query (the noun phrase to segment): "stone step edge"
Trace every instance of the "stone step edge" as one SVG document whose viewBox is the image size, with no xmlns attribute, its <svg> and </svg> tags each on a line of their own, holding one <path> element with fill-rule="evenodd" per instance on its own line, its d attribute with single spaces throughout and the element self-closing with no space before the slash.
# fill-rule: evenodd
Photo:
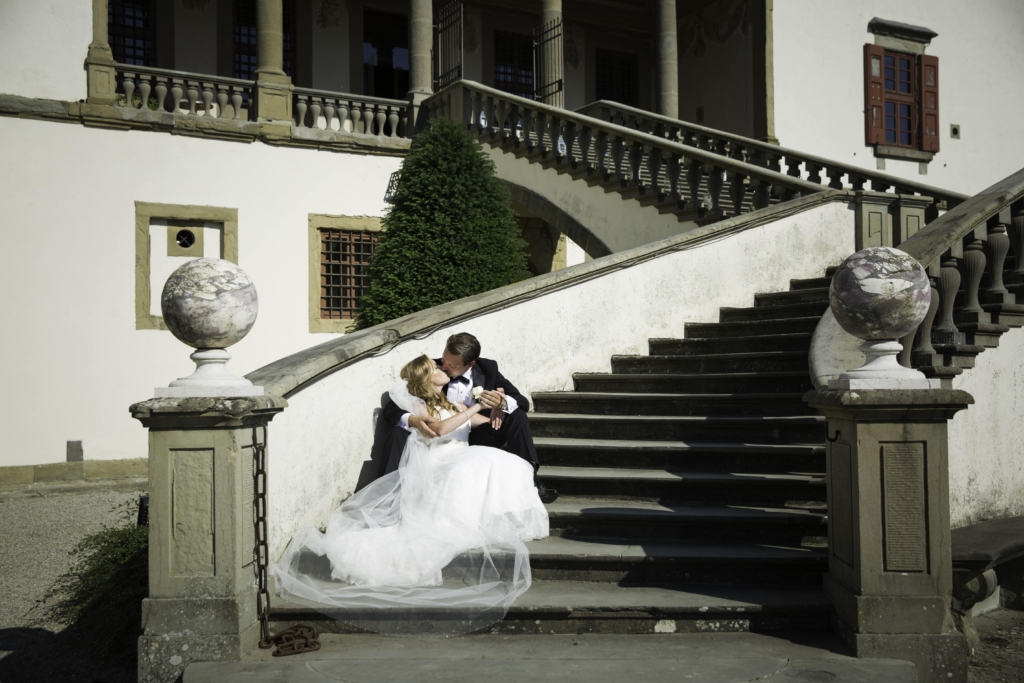
<svg viewBox="0 0 1024 683">
<path fill-rule="evenodd" d="M 826 417 L 819 415 L 766 416 L 721 416 L 685 415 L 681 416 L 665 415 L 617 415 L 578 413 L 546 413 L 532 412 L 527 414 L 531 421 L 544 422 L 573 422 L 578 421 L 616 423 L 620 422 L 665 424 L 680 423 L 706 424 L 711 423 L 728 425 L 745 424 L 766 424 L 790 426 L 795 425 L 813 425 L 826 423 Z"/>
<path fill-rule="evenodd" d="M 640 440 L 586 439 L 558 437 L 535 437 L 534 442 L 536 446 L 551 448 L 561 448 L 573 450 L 629 450 L 637 452 L 708 451 L 737 454 L 766 455 L 825 455 L 825 444 L 756 444 L 732 442 L 695 442 Z"/>
<path fill-rule="evenodd" d="M 656 392 L 599 392 L 566 390 L 568 391 L 544 391 L 532 393 L 534 400 L 579 400 L 583 401 L 594 400 L 710 400 L 739 399 L 747 401 L 758 400 L 774 401 L 776 400 L 801 402 L 805 392 L 788 392 L 770 393 L 762 392 L 740 393 L 678 393 Z"/>
<path fill-rule="evenodd" d="M 638 482 L 687 484 L 691 483 L 756 485 L 793 485 L 824 486 L 826 482 L 825 473 L 811 474 L 790 473 L 776 474 L 698 472 L 669 469 L 640 469 L 552 466 L 541 466 L 538 475 L 548 480 L 568 480 L 606 482 L 612 480 Z"/>
</svg>

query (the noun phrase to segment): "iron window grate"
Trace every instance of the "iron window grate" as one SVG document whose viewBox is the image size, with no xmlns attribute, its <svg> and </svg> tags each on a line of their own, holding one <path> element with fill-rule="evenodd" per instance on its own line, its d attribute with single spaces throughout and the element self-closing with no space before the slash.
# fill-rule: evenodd
<svg viewBox="0 0 1024 683">
<path fill-rule="evenodd" d="M 320 319 L 355 319 L 359 300 L 368 290 L 370 277 L 369 268 L 371 259 L 379 241 L 379 236 L 376 232 L 320 229 L 321 247 L 321 272 Z"/>
<path fill-rule="evenodd" d="M 114 59 L 117 63 L 151 67 L 156 66 L 156 34 L 155 17 L 152 0 L 108 0 L 108 40 Z"/>
</svg>

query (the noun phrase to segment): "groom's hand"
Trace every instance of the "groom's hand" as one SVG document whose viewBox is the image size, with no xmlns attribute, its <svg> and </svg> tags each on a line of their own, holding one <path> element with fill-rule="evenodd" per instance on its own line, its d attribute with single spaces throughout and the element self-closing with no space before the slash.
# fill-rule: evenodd
<svg viewBox="0 0 1024 683">
<path fill-rule="evenodd" d="M 478 400 L 486 409 L 494 409 L 500 407 L 504 402 L 504 394 L 500 391 L 488 391 L 484 390 L 481 394 Z"/>
<path fill-rule="evenodd" d="M 423 436 L 428 439 L 437 437 L 437 435 L 432 429 L 430 425 L 433 421 L 419 416 L 410 415 L 408 419 L 408 424 L 419 432 Z"/>
</svg>

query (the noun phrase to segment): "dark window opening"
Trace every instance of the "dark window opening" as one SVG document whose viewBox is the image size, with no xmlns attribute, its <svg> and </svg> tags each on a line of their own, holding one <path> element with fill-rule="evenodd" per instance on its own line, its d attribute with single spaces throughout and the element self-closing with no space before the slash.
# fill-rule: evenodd
<svg viewBox="0 0 1024 683">
<path fill-rule="evenodd" d="M 494 88 L 524 98 L 533 99 L 535 87 L 534 83 L 533 42 L 532 36 L 501 31 L 495 31 L 494 54 Z"/>
<path fill-rule="evenodd" d="M 257 39 L 256 0 L 233 0 L 233 19 L 234 63 L 233 74 L 235 78 L 246 80 L 254 80 L 254 73 L 257 67 Z M 295 14 L 295 0 L 283 0 L 283 71 L 294 80 L 296 59 Z"/>
<path fill-rule="evenodd" d="M 141 66 L 156 66 L 156 30 L 155 13 L 152 0 L 108 0 L 108 41 L 112 51 L 114 60 L 119 63 Z"/>
<path fill-rule="evenodd" d="M 379 240 L 378 233 L 373 232 L 320 229 L 321 242 L 320 319 L 354 319 L 358 311 L 358 303 L 369 287 L 369 268 L 371 259 Z"/>
<path fill-rule="evenodd" d="M 404 16 L 374 11 L 366 9 L 364 13 L 363 78 L 363 94 L 378 97 L 394 99 L 403 99 L 409 91 L 409 65 L 408 18 Z"/>
<path fill-rule="evenodd" d="M 912 148 L 916 147 L 915 132 L 915 96 L 916 90 L 913 76 L 914 70 L 914 58 L 909 55 L 885 52 L 884 57 L 883 79 L 885 103 L 884 108 L 884 124 L 886 144 Z"/>
<path fill-rule="evenodd" d="M 596 49 L 595 54 L 596 96 L 597 100 L 609 100 L 632 106 L 639 106 L 637 85 L 638 79 L 638 57 L 634 54 L 626 53 L 603 49 Z"/>
</svg>

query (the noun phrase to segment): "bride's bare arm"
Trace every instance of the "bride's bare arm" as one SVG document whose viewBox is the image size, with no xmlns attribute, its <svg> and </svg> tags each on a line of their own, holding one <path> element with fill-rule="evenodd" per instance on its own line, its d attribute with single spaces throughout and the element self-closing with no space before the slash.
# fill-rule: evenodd
<svg viewBox="0 0 1024 683">
<path fill-rule="evenodd" d="M 448 418 L 431 424 L 431 429 L 439 436 L 443 436 L 451 432 L 469 420 L 472 420 L 479 412 L 483 406 L 478 403 L 473 406 L 459 413 Z"/>
</svg>

